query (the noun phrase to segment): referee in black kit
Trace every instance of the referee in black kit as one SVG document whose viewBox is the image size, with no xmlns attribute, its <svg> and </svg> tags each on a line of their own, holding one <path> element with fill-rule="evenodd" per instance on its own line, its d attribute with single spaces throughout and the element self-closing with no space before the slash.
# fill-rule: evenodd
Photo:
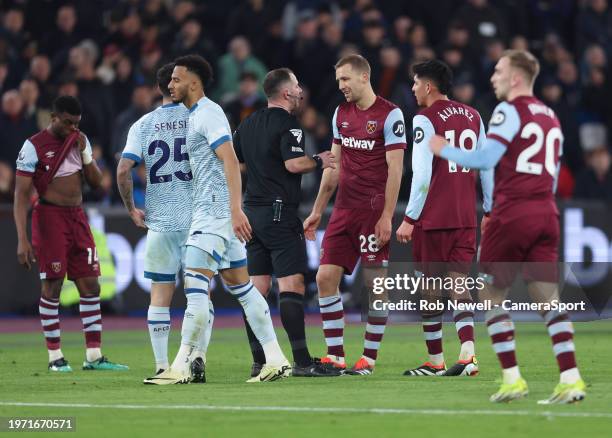
<svg viewBox="0 0 612 438">
<path fill-rule="evenodd" d="M 253 230 L 253 237 L 247 244 L 248 269 L 252 280 L 258 290 L 267 296 L 271 287 L 271 276 L 276 275 L 279 284 L 281 321 L 290 341 L 294 360 L 293 376 L 312 377 L 337 376 L 340 372 L 313 359 L 309 353 L 305 337 L 304 310 L 304 274 L 307 269 L 307 255 L 302 222 L 298 215 L 301 190 L 301 174 L 334 166 L 333 157 L 329 150 L 309 158 L 305 153 L 304 133 L 294 113 L 300 105 L 302 98 L 302 90 L 293 72 L 285 67 L 270 71 L 265 77 L 263 87 L 268 100 L 268 106 L 255 112 L 242 122 L 234 134 L 233 142 L 242 170 L 246 166 L 247 180 L 244 209 Z M 257 375 L 265 361 L 265 356 L 261 346 L 245 321 L 254 361 L 251 375 Z"/>
</svg>

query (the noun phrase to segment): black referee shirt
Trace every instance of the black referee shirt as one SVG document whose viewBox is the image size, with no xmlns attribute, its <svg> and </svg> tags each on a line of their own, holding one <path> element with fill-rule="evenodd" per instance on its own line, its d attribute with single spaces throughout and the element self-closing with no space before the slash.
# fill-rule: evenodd
<svg viewBox="0 0 612 438">
<path fill-rule="evenodd" d="M 303 131 L 296 117 L 281 108 L 274 107 L 261 109 L 252 114 L 241 123 L 234 134 L 233 143 L 239 161 L 246 164 L 247 172 L 247 180 L 245 200 L 245 205 L 271 205 L 279 196 L 285 205 L 297 207 L 300 201 L 301 193 L 301 174 L 295 174 L 288 171 L 283 163 L 287 160 L 304 156 L 305 143 Z"/>
</svg>

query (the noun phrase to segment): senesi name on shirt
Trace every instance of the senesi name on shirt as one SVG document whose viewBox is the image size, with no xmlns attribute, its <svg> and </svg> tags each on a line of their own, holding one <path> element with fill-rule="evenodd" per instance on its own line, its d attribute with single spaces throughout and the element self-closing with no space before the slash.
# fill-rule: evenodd
<svg viewBox="0 0 612 438">
<path fill-rule="evenodd" d="M 183 129 L 187 129 L 187 120 L 176 120 L 172 121 L 156 123 L 154 126 L 155 132 L 166 131 L 171 131 Z"/>
</svg>

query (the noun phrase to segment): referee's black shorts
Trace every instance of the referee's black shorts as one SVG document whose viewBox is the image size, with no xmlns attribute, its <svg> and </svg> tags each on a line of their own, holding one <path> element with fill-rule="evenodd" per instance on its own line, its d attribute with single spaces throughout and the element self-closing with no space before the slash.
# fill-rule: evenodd
<svg viewBox="0 0 612 438">
<path fill-rule="evenodd" d="M 249 275 L 273 275 L 279 278 L 300 273 L 305 274 L 307 270 L 307 261 L 306 246 L 303 229 L 303 225 L 297 214 L 297 209 L 283 206 L 280 222 L 273 222 L 273 206 L 245 206 L 244 210 L 253 229 L 253 237 L 246 245 Z"/>
</svg>

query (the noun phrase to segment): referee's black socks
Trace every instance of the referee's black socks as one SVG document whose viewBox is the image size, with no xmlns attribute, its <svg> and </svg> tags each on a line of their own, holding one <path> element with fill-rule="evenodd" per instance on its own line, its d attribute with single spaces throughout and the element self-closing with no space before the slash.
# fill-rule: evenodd
<svg viewBox="0 0 612 438">
<path fill-rule="evenodd" d="M 281 291 L 279 297 L 281 320 L 290 341 L 293 357 L 297 366 L 306 366 L 313 362 L 307 347 L 305 333 L 304 308 L 304 296 L 295 292 Z"/>
</svg>

